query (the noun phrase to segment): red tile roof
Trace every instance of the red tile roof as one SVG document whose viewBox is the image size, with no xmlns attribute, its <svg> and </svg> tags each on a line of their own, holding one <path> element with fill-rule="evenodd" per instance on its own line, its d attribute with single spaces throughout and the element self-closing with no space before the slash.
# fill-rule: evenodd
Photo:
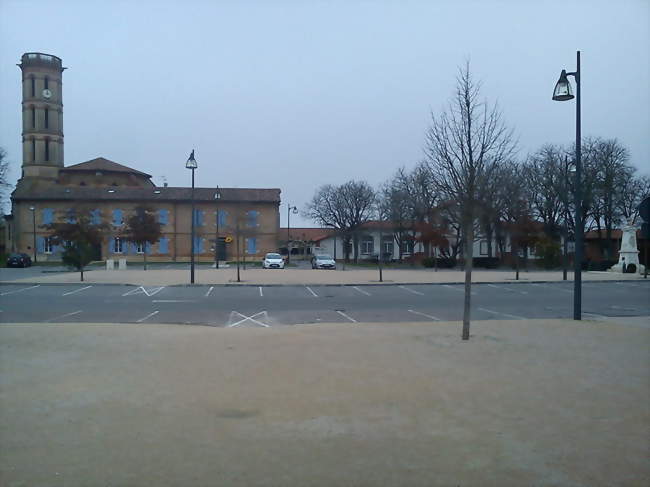
<svg viewBox="0 0 650 487">
<path fill-rule="evenodd" d="M 115 172 L 136 174 L 150 179 L 151 175 L 109 160 L 102 157 L 99 157 L 94 159 L 63 168 L 59 171 L 65 172 L 88 171 L 97 172 L 95 171 Z"/>
</svg>

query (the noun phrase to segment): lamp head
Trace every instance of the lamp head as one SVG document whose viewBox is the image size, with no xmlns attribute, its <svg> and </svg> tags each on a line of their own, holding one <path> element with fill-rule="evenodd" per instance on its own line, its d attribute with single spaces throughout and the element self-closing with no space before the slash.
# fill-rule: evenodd
<svg viewBox="0 0 650 487">
<path fill-rule="evenodd" d="M 292 209 L 292 213 L 294 214 L 298 214 L 298 210 L 296 206 L 293 206 Z"/>
<path fill-rule="evenodd" d="M 193 149 L 186 163 L 186 168 L 191 169 L 196 169 L 198 166 L 197 162 L 195 159 L 194 155 L 194 151 Z"/>
<path fill-rule="evenodd" d="M 555 101 L 565 101 L 570 100 L 574 98 L 572 91 L 571 85 L 568 80 L 566 71 L 562 70 L 559 80 L 557 82 L 554 90 L 552 99 Z"/>
</svg>

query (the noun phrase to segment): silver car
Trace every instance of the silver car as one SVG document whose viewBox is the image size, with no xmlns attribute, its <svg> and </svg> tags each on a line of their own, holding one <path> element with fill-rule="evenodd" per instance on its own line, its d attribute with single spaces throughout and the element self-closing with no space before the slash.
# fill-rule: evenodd
<svg viewBox="0 0 650 487">
<path fill-rule="evenodd" d="M 336 269 L 336 262 L 331 256 L 327 255 L 317 255 L 312 258 L 312 269 Z"/>
<path fill-rule="evenodd" d="M 284 269 L 285 263 L 284 259 L 280 254 L 276 253 L 267 253 L 263 261 L 263 269 L 270 269 L 274 268 L 279 269 Z"/>
</svg>

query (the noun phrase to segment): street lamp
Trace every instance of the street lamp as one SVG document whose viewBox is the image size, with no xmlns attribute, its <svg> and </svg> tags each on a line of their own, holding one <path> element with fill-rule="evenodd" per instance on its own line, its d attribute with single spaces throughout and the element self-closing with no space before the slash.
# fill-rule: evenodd
<svg viewBox="0 0 650 487">
<path fill-rule="evenodd" d="M 214 195 L 216 211 L 216 219 L 215 242 L 215 268 L 218 269 L 219 267 L 219 254 L 218 256 L 219 248 L 219 211 L 218 202 L 221 198 L 221 194 L 218 186 Z"/>
<path fill-rule="evenodd" d="M 28 209 L 32 212 L 33 228 L 33 247 L 34 263 L 37 263 L 37 255 L 36 234 L 36 222 L 35 211 L 35 207 L 32 206 Z"/>
<path fill-rule="evenodd" d="M 568 217 L 569 211 L 568 196 L 563 196 L 564 209 L 563 224 L 563 280 L 567 281 L 568 255 Z M 569 177 L 569 173 L 575 173 L 575 167 L 573 163 L 568 161 L 568 157 L 565 155 L 564 168 L 564 184 L 565 188 L 564 195 L 568 195 L 570 183 Z"/>
<path fill-rule="evenodd" d="M 192 173 L 191 202 L 191 255 L 190 278 L 190 283 L 194 285 L 195 279 L 195 251 L 194 247 L 195 243 L 195 203 L 194 199 L 195 177 L 195 170 L 198 166 L 194 156 L 194 151 L 193 149 L 190 155 L 186 162 L 185 168 L 191 169 Z"/>
<path fill-rule="evenodd" d="M 583 246 L 582 196 L 582 189 L 581 174 L 582 170 L 581 157 L 581 95 L 580 90 L 581 86 L 580 71 L 580 51 L 577 51 L 577 68 L 575 72 L 567 72 L 563 69 L 555 87 L 552 99 L 555 101 L 566 101 L 574 98 L 571 86 L 566 76 L 573 76 L 576 83 L 576 137 L 575 160 L 575 243 L 574 266 L 574 320 L 581 320 L 581 273 Z"/>
<path fill-rule="evenodd" d="M 292 206 L 289 204 L 287 204 L 287 249 L 288 253 L 287 260 L 287 264 L 290 264 L 291 249 L 290 246 L 290 215 L 292 211 L 294 213 L 292 214 L 297 214 L 298 210 L 296 206 Z"/>
</svg>

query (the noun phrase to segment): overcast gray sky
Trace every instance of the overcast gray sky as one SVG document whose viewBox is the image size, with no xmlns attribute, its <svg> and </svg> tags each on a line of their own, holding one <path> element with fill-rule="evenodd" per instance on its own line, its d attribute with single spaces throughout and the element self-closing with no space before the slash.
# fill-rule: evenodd
<svg viewBox="0 0 650 487">
<path fill-rule="evenodd" d="M 13 163 L 12 180 L 20 176 L 21 150 L 20 70 L 16 66 L 22 53 L 33 51 L 55 54 L 64 61 L 64 107 L 65 161 L 67 166 L 100 156 L 153 174 L 156 184 L 190 185 L 190 173 L 183 166 L 191 149 L 196 148 L 198 186 L 251 187 L 278 187 L 282 189 L 282 225 L 286 224 L 286 202 L 302 208 L 319 185 L 361 178 L 377 186 L 402 165 L 411 166 L 419 160 L 431 110 L 440 111 L 453 92 L 457 67 L 470 57 L 473 74 L 483 81 L 483 96 L 499 102 L 508 123 L 516 129 L 522 157 L 545 143 L 571 143 L 575 133 L 575 103 L 553 103 L 551 93 L 561 69 L 575 70 L 575 50 L 582 50 L 583 134 L 618 139 L 631 151 L 632 163 L 650 175 L 649 28 L 650 9 L 648 0 L 593 1 L 252 1 L 59 1 L 0 0 L 0 143 Z M 315 225 L 296 216 L 291 224 Z"/>
</svg>

